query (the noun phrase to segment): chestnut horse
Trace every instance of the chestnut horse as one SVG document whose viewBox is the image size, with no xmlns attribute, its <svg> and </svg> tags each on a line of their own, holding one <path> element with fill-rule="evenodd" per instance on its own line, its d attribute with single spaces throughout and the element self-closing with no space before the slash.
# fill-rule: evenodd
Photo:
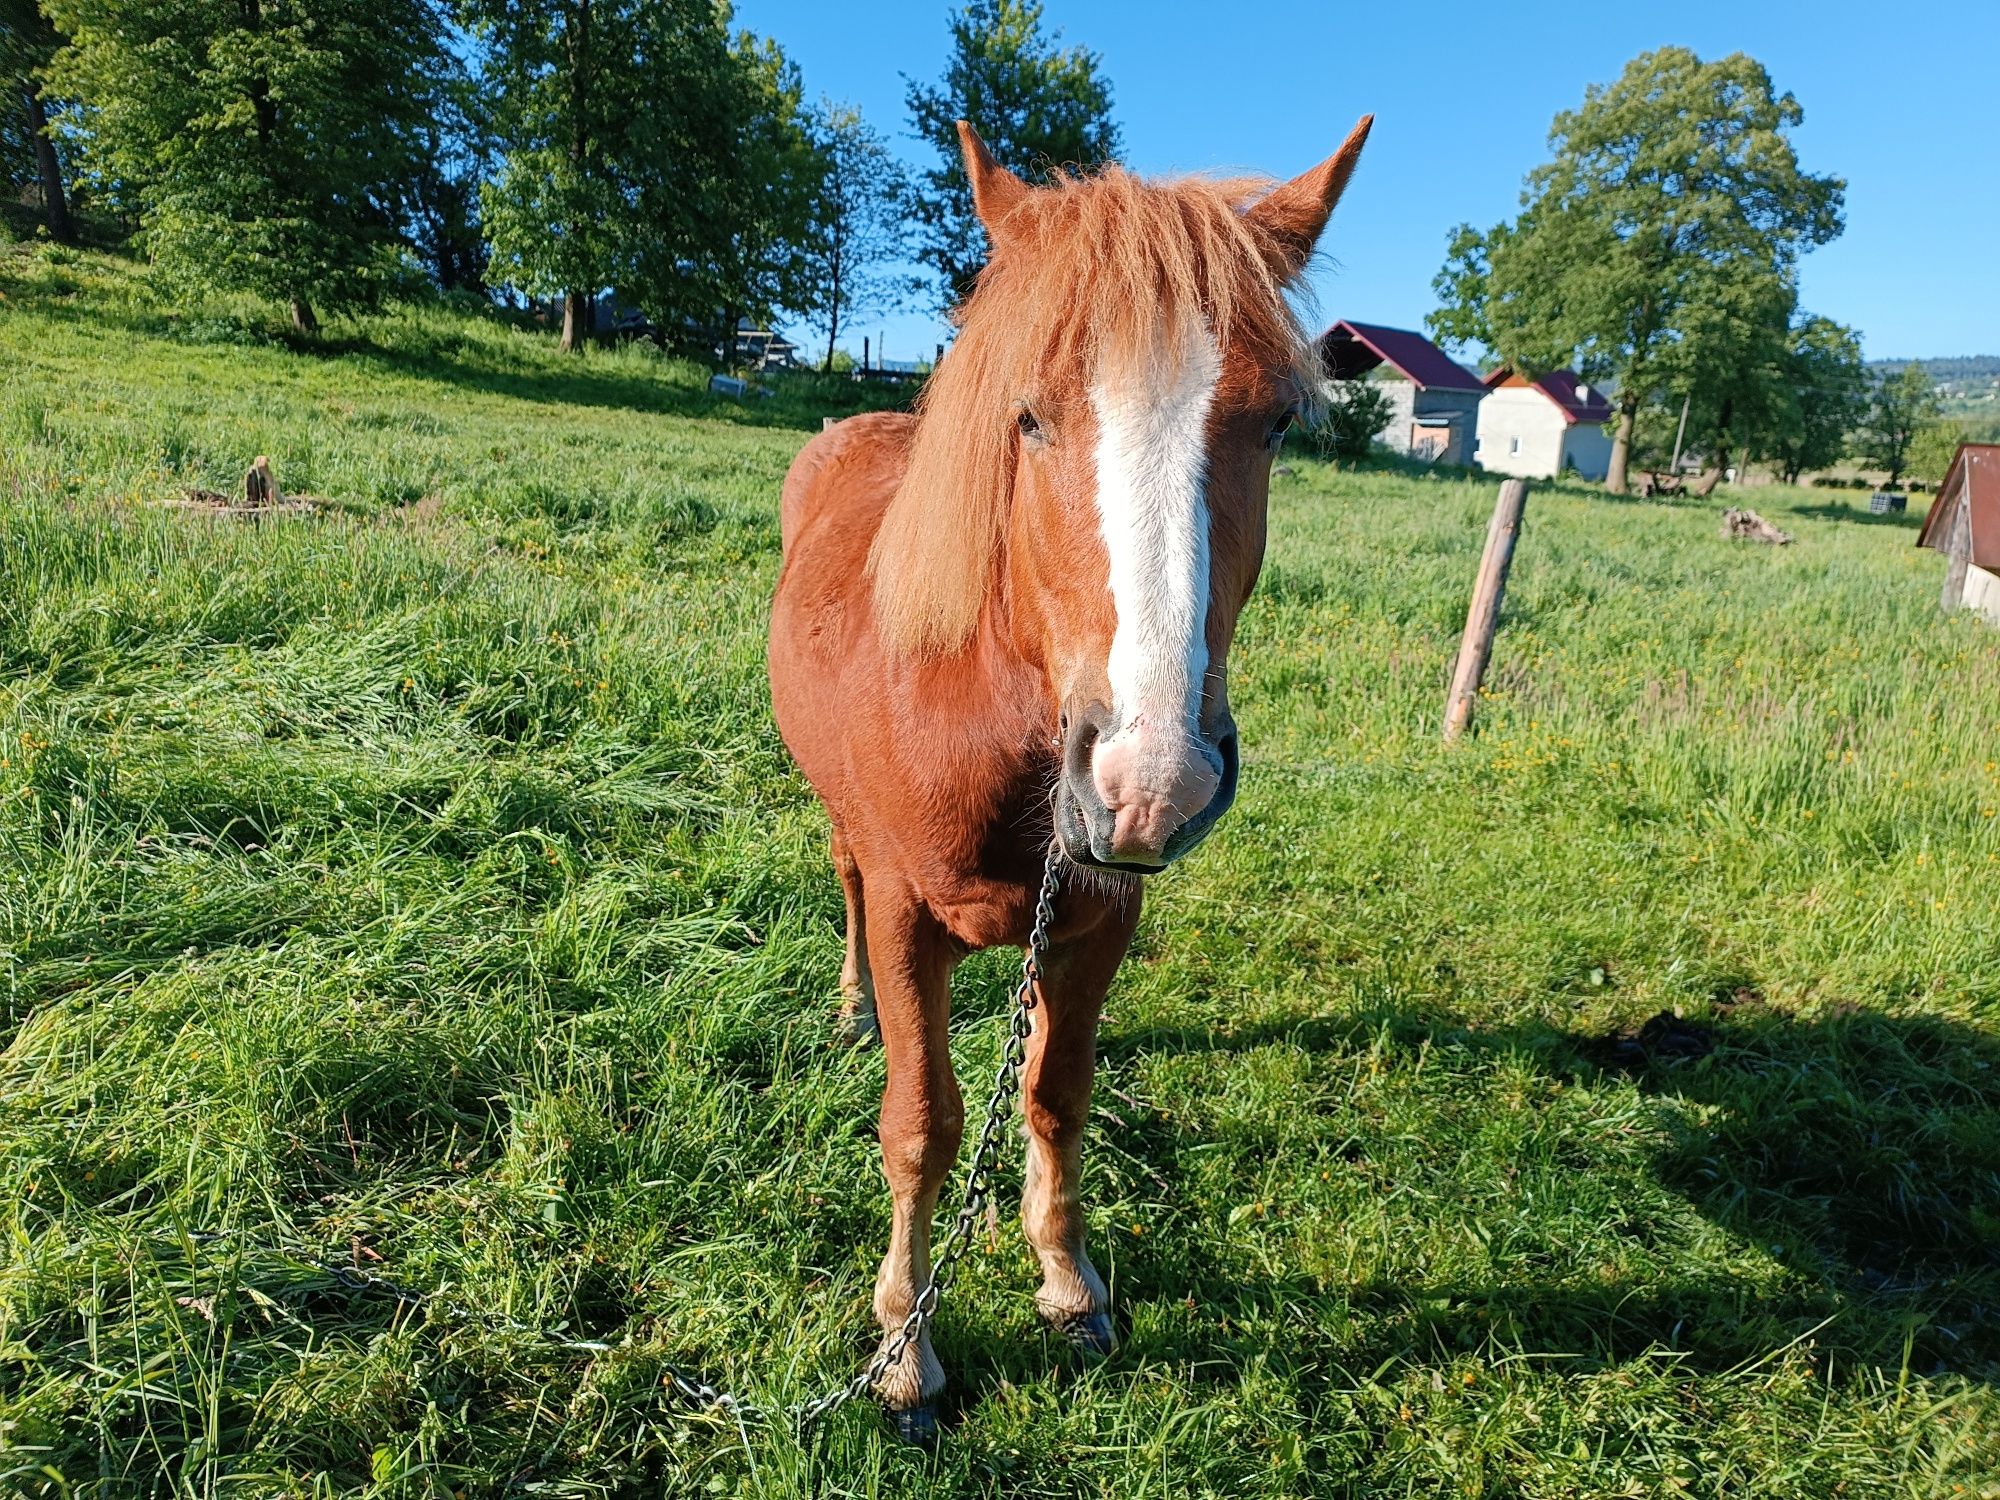
<svg viewBox="0 0 2000 1500">
<path fill-rule="evenodd" d="M 1357 161 L 1371 121 L 1363 119 L 1336 155 L 1292 181 L 1140 180 L 1116 167 L 1035 189 L 996 163 L 968 124 L 957 128 L 991 259 L 957 318 L 960 334 L 910 414 L 855 416 L 814 437 L 791 466 L 781 500 L 784 561 L 773 612 L 768 670 L 783 740 L 826 807 L 848 916 L 843 1015 L 850 1040 L 880 1031 L 888 1069 L 879 1130 L 894 1219 L 873 1302 L 885 1335 L 898 1330 L 928 1280 L 933 1207 L 962 1141 L 963 1110 L 947 1047 L 948 984 L 968 951 L 1025 941 L 1050 837 L 1068 860 L 1022 1084 L 1028 1151 L 1021 1217 L 1043 1271 L 1037 1310 L 1085 1348 L 1112 1347 L 1108 1289 L 1086 1254 L 1078 1178 L 1101 1002 L 1138 921 L 1142 880 L 1194 848 L 1234 799 L 1239 757 L 1225 674 L 1235 623 L 1262 565 L 1270 466 L 1285 430 L 1317 382 L 1313 360 L 1287 299 Z M 944 1377 L 926 1331 L 876 1388 L 906 1434 L 927 1435 Z"/>
</svg>

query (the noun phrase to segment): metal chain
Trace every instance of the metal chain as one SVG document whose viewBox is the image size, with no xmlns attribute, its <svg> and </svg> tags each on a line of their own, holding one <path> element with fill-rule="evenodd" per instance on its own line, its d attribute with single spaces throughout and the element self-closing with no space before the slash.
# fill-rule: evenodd
<svg viewBox="0 0 2000 1500">
<path fill-rule="evenodd" d="M 1002 1147 L 1002 1134 L 1020 1088 L 1028 1040 L 1059 889 L 1062 857 L 1058 844 L 1051 839 L 998 1066 L 974 1153 L 963 1182 L 958 1213 L 931 1265 L 928 1282 L 896 1334 L 887 1341 L 867 1366 L 847 1383 L 790 1410 L 801 1431 L 870 1391 L 924 1332 L 953 1281 L 980 1219 L 985 1215 Z"/>
<path fill-rule="evenodd" d="M 1059 889 L 1063 858 L 1058 845 L 1051 840 L 998 1065 L 974 1152 L 964 1177 L 957 1216 L 932 1261 L 928 1282 L 898 1330 L 857 1375 L 817 1397 L 784 1409 L 798 1431 L 804 1432 L 874 1388 L 931 1323 L 987 1210 L 1007 1121 L 1018 1093 Z M 281 1250 L 276 1252 L 332 1276 L 344 1288 L 358 1296 L 381 1296 L 412 1307 L 432 1307 L 455 1323 L 484 1325 L 530 1336 L 564 1351 L 601 1354 L 615 1347 L 603 1341 L 581 1339 L 495 1313 L 481 1311 L 346 1264 Z M 663 1375 L 679 1395 L 700 1407 L 724 1411 L 741 1426 L 769 1423 L 771 1412 L 668 1364 Z M 230 1242 L 228 1234 L 198 1234 L 196 1242 Z"/>
</svg>

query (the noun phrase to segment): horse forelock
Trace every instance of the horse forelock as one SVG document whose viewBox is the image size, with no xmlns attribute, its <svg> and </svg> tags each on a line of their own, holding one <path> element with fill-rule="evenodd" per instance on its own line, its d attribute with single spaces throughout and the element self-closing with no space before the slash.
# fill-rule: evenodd
<svg viewBox="0 0 2000 1500">
<path fill-rule="evenodd" d="M 1180 336 L 1189 327 L 1205 327 L 1223 358 L 1291 368 L 1302 386 L 1310 388 L 1311 353 L 1289 301 L 1286 255 L 1247 222 L 1241 210 L 1271 185 L 1263 179 L 1190 178 L 1150 183 L 1114 167 L 1031 193 L 1005 220 L 1001 244 L 958 315 L 959 336 L 921 394 L 907 471 L 884 516 L 869 559 L 877 618 L 886 641 L 908 654 L 948 654 L 971 638 L 993 578 L 1010 505 L 1018 403 L 1051 395 L 1082 396 L 1103 369 L 1150 368 L 1161 385 L 1211 341 Z"/>
</svg>

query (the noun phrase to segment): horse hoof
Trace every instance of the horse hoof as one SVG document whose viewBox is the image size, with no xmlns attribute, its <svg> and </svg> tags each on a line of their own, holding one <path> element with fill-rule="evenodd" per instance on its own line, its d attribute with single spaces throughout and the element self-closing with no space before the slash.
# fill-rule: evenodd
<svg viewBox="0 0 2000 1500">
<path fill-rule="evenodd" d="M 879 1028 L 873 1013 L 850 1013 L 843 1010 L 834 1021 L 833 1039 L 836 1045 L 845 1048 L 864 1048 L 879 1042 Z"/>
<path fill-rule="evenodd" d="M 888 1414 L 896 1437 L 903 1443 L 924 1448 L 934 1447 L 938 1439 L 939 1431 L 934 1404 L 928 1403 L 914 1407 L 890 1410 Z"/>
<path fill-rule="evenodd" d="M 1116 1352 L 1117 1340 L 1109 1312 L 1085 1312 L 1047 1319 L 1053 1328 L 1062 1334 L 1073 1347 L 1084 1353 L 1104 1357 Z"/>
</svg>

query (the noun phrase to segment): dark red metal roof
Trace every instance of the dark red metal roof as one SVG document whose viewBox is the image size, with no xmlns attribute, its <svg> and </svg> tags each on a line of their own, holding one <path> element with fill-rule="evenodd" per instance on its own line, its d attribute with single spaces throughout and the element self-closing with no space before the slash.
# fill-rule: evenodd
<svg viewBox="0 0 2000 1500">
<path fill-rule="evenodd" d="M 1549 372 L 1527 383 L 1542 393 L 1562 410 L 1567 425 L 1602 425 L 1610 421 L 1613 414 L 1609 402 L 1594 388 L 1588 388 L 1588 396 L 1580 394 L 1581 380 L 1575 372 L 1566 369 Z M 1483 382 L 1488 390 L 1497 388 L 1514 375 L 1512 367 L 1502 366 L 1487 374 Z"/>
<path fill-rule="evenodd" d="M 1318 340 L 1323 367 L 1330 378 L 1342 380 L 1356 379 L 1385 361 L 1423 389 L 1480 392 L 1484 388 L 1478 376 L 1456 363 L 1432 342 L 1417 332 L 1341 320 L 1333 324 Z"/>
<path fill-rule="evenodd" d="M 2000 444 L 1961 443 L 1919 533 L 1916 545 L 1946 550 L 1952 531 L 1951 521 L 1963 497 L 1969 497 L 1971 564 L 1986 570 L 2000 571 Z"/>
</svg>

